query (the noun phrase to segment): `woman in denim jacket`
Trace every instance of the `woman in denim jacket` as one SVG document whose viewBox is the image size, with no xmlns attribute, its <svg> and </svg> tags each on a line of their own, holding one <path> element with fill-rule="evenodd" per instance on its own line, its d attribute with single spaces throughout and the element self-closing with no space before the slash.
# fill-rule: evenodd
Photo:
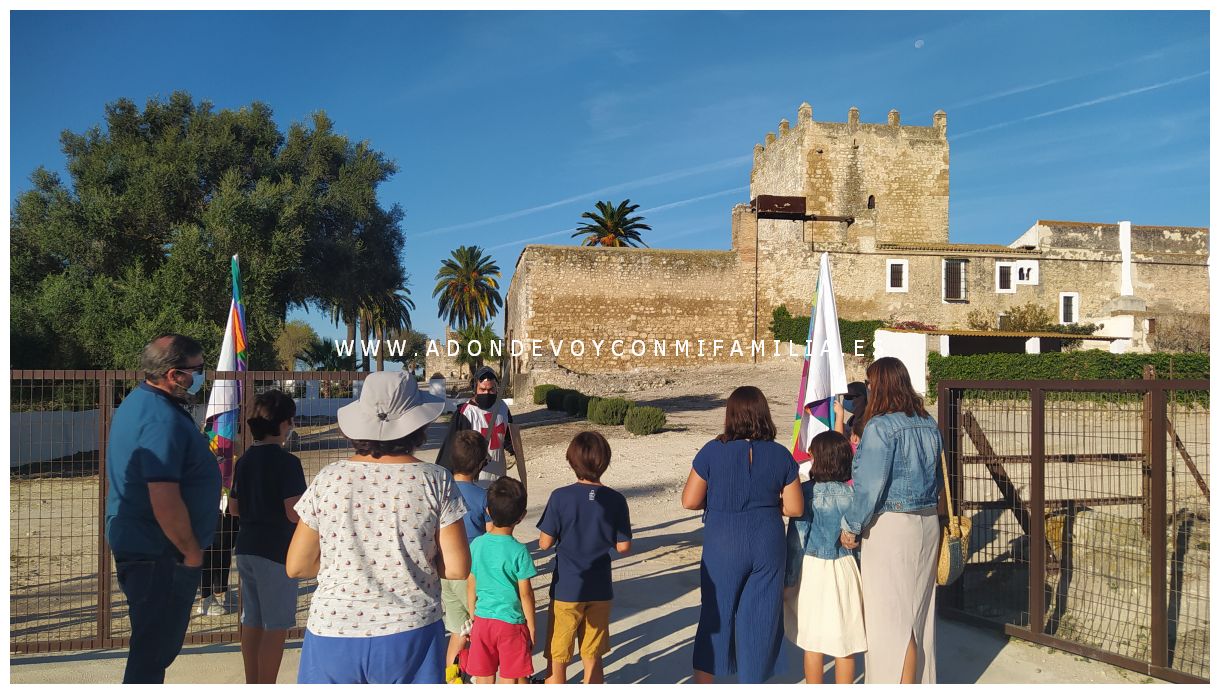
<svg viewBox="0 0 1220 694">
<path fill-rule="evenodd" d="M 868 649 L 865 659 L 865 683 L 935 683 L 934 632 L 934 582 L 940 535 L 937 508 L 940 488 L 938 470 L 942 441 L 935 421 L 926 413 L 922 399 L 914 390 L 906 367 L 896 358 L 886 357 L 873 362 L 866 371 L 869 396 L 864 429 L 853 467 L 854 497 L 843 517 L 841 543 L 850 550 L 861 545 L 861 568 Z"/>
<path fill-rule="evenodd" d="M 789 522 L 787 533 L 787 554 L 784 597 L 784 630 L 789 640 L 804 650 L 804 669 L 807 683 L 823 683 L 824 655 L 835 657 L 835 682 L 848 685 L 855 680 L 855 654 L 866 650 L 860 571 L 855 560 L 840 541 L 840 523 L 853 498 L 853 491 L 845 482 L 851 476 L 852 452 L 848 440 L 838 432 L 826 431 L 813 438 L 808 451 L 811 457 L 810 480 L 802 484 L 805 501 L 804 515 Z"/>
</svg>

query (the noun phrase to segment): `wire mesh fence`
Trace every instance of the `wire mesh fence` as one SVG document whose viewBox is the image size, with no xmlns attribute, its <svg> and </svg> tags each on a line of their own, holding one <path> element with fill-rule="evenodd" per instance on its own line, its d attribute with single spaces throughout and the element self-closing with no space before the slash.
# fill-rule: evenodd
<svg viewBox="0 0 1220 694">
<path fill-rule="evenodd" d="M 125 646 L 130 631 L 126 602 L 115 576 L 113 561 L 104 539 L 106 482 L 105 453 L 113 411 L 140 381 L 135 371 L 13 371 L 11 376 L 10 513 L 10 651 L 39 652 Z M 335 424 L 337 409 L 353 399 L 365 374 L 352 372 L 247 372 L 239 374 L 208 372 L 208 386 L 189 409 L 202 430 L 209 393 L 214 389 L 242 387 L 234 449 L 237 456 L 251 443 L 241 423 L 254 395 L 275 388 L 294 396 L 297 403 L 296 430 L 287 447 L 300 458 L 308 481 L 326 464 L 353 452 Z M 227 516 L 220 521 L 221 534 L 205 554 L 205 572 L 188 629 L 186 643 L 228 642 L 239 639 L 240 582 L 231 551 L 237 520 Z M 304 625 L 314 581 L 301 581 L 297 624 Z M 203 594 L 223 594 L 210 611 L 203 611 Z M 435 426 L 429 431 L 429 443 L 438 446 L 442 428 Z"/>
<path fill-rule="evenodd" d="M 1204 681 L 1209 678 L 1208 595 L 1209 480 L 1207 380 L 1078 382 L 953 382 L 940 384 L 940 420 L 962 513 L 973 520 L 970 560 L 963 578 L 946 592 L 951 614 L 1003 625 L 1010 634 L 1177 681 Z"/>
<path fill-rule="evenodd" d="M 100 586 L 98 581 L 101 551 L 98 532 L 100 512 L 105 509 L 97 474 L 101 464 L 98 443 L 101 439 L 99 380 L 84 372 L 68 372 L 51 379 L 40 374 L 14 374 L 10 388 L 11 403 L 10 424 L 10 632 L 13 643 L 40 641 L 83 642 L 96 636 Z"/>
<path fill-rule="evenodd" d="M 1170 667 L 1202 677 L 1208 677 L 1210 645 L 1209 632 L 1209 591 L 1210 521 L 1209 490 L 1210 471 L 1208 410 L 1198 405 L 1199 392 L 1172 390 L 1167 393 L 1168 410 L 1166 456 L 1169 463 L 1167 486 L 1167 512 L 1170 567 L 1168 581 L 1167 628 L 1167 648 Z"/>
</svg>

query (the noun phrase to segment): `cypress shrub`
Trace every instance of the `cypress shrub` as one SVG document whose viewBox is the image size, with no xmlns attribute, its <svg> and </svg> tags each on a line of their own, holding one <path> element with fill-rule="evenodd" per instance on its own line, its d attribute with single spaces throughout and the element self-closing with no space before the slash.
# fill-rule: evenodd
<svg viewBox="0 0 1220 694">
<path fill-rule="evenodd" d="M 548 384 L 542 384 L 534 387 L 533 394 L 533 402 L 537 405 L 542 405 L 546 404 L 546 397 L 549 392 L 558 388 L 558 385 Z"/>
<path fill-rule="evenodd" d="M 559 388 L 555 388 L 547 392 L 545 399 L 546 405 L 548 410 L 557 411 L 564 411 L 564 399 L 567 394 L 577 392 L 569 389 Z"/>
<path fill-rule="evenodd" d="M 639 435 L 648 435 L 660 431 L 666 423 L 666 416 L 660 408 L 648 406 L 630 408 L 625 416 L 624 425 L 629 432 Z"/>
<path fill-rule="evenodd" d="M 590 414 L 589 419 L 598 424 L 618 426 L 622 425 L 628 410 L 635 404 L 630 401 L 622 398 L 607 398 L 597 403 L 596 407 Z"/>
<path fill-rule="evenodd" d="M 563 404 L 563 408 L 569 415 L 577 417 L 586 417 L 589 397 L 576 391 L 570 391 L 564 397 Z"/>
</svg>

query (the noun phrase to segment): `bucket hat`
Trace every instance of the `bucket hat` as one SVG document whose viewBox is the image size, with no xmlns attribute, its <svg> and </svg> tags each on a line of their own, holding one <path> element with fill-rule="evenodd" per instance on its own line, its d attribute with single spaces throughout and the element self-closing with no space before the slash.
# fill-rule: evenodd
<svg viewBox="0 0 1220 694">
<path fill-rule="evenodd" d="M 374 372 L 364 380 L 359 399 L 338 409 L 337 418 L 339 427 L 344 436 L 354 440 L 389 441 L 402 438 L 436 420 L 444 410 L 445 400 L 420 390 L 414 378 L 408 372 Z"/>
</svg>

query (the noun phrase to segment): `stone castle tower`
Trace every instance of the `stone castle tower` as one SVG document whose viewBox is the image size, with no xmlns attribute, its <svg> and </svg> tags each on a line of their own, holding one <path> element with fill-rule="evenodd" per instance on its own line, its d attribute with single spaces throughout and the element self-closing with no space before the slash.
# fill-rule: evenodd
<svg viewBox="0 0 1220 694">
<path fill-rule="evenodd" d="M 747 205 L 739 205 L 732 210 L 732 248 L 739 256 L 755 293 L 750 302 L 759 317 L 761 335 L 775 306 L 804 307 L 810 299 L 821 251 L 849 255 L 837 263 L 837 284 L 863 272 L 880 278 L 884 272 L 883 258 L 870 262 L 856 253 L 874 254 L 896 246 L 924 245 L 945 246 L 949 241 L 949 148 L 946 136 L 947 116 L 942 110 L 933 114 L 931 126 L 902 125 L 899 112 L 891 109 L 886 123 L 861 123 L 858 108 L 849 109 L 847 122 L 814 121 L 811 105 L 803 102 L 798 109 L 795 127 L 781 119 L 777 133 L 767 133 L 762 144 L 755 145 L 749 195 L 804 196 L 807 214 L 851 217 L 853 222 L 762 219 Z M 890 308 L 877 305 L 870 291 L 865 298 L 845 295 L 839 313 L 852 318 L 891 313 Z"/>
<path fill-rule="evenodd" d="M 899 111 L 890 110 L 886 124 L 861 123 L 858 108 L 849 109 L 847 122 L 822 122 L 813 120 L 811 106 L 805 102 L 799 107 L 796 126 L 791 128 L 787 120 L 780 120 L 778 134 L 768 132 L 763 143 L 755 146 L 750 185 L 751 200 L 760 195 L 804 196 L 807 213 L 854 217 L 855 223 L 805 222 L 801 240 L 807 243 L 859 245 L 861 238 L 871 238 L 878 242 L 949 243 L 949 146 L 946 138 L 947 118 L 943 110 L 934 113 L 931 126 L 901 125 Z"/>
</svg>

